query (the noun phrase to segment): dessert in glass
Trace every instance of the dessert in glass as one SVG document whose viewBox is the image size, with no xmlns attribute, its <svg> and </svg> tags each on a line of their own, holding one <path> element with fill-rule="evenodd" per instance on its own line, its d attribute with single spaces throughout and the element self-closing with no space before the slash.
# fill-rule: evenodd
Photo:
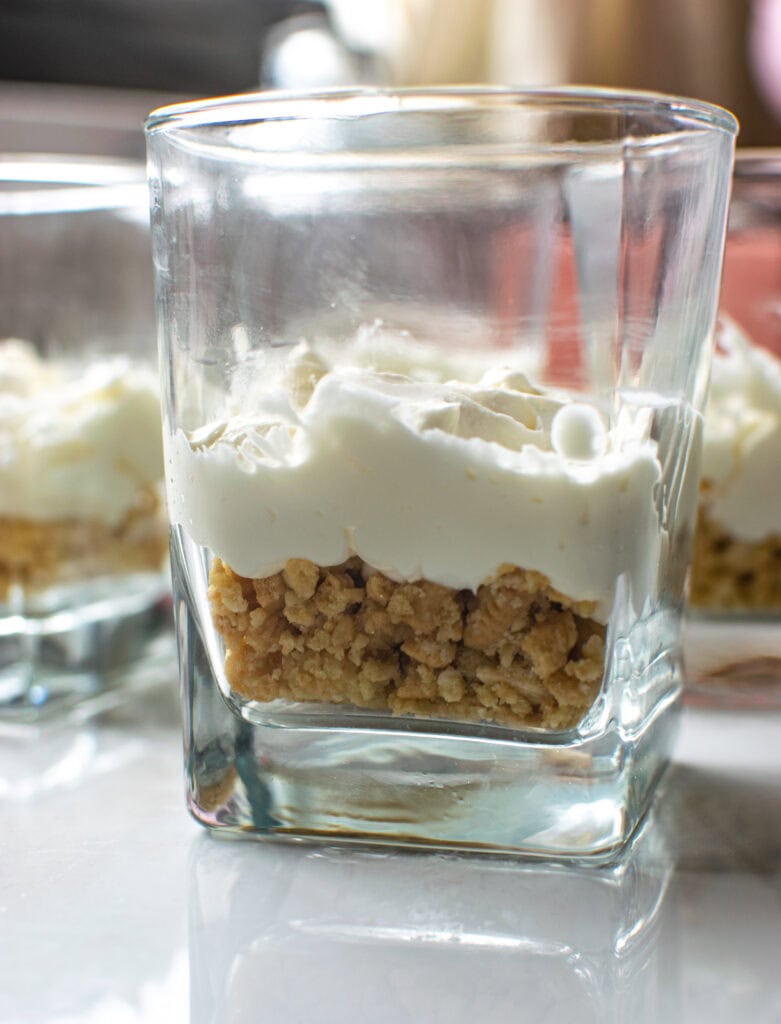
<svg viewBox="0 0 781 1024">
<path fill-rule="evenodd" d="M 692 695 L 700 699 L 744 703 L 781 703 L 781 444 L 781 152 L 749 149 L 737 151 L 726 244 L 722 293 L 709 401 L 706 407 L 701 491 L 685 633 L 687 672 Z"/>
<path fill-rule="evenodd" d="M 503 850 L 543 856 L 609 857 L 627 841 L 668 758 L 680 688 L 678 627 L 696 503 L 700 443 L 735 125 L 730 114 L 709 106 L 648 95 L 579 90 L 525 92 L 478 89 L 251 96 L 167 108 L 150 116 L 147 132 L 164 393 L 164 436 L 190 808 L 209 827 L 244 833 Z"/>
<path fill-rule="evenodd" d="M 86 701 L 115 689 L 160 659 L 155 643 L 166 634 L 168 593 L 159 382 L 156 375 L 154 303 L 144 169 L 141 165 L 84 158 L 8 156 L 0 159 L 0 625 L 0 720 L 22 723 L 82 707 Z"/>
</svg>

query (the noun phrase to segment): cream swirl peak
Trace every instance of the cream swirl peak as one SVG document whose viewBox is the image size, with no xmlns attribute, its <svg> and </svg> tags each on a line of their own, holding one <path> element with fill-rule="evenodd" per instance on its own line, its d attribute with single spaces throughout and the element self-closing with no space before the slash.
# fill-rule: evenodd
<svg viewBox="0 0 781 1024">
<path fill-rule="evenodd" d="M 708 481 L 709 488 L 706 499 L 710 516 L 734 536 L 744 541 L 757 542 L 781 530 L 781 362 L 768 352 L 750 342 L 732 321 L 725 321 L 718 349 L 714 357 L 711 390 L 705 417 L 703 464 L 703 478 Z"/>
</svg>

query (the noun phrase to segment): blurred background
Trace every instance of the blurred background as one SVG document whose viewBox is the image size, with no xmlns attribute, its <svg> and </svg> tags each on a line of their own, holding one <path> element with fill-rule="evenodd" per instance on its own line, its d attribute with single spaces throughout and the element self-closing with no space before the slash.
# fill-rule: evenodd
<svg viewBox="0 0 781 1024">
<path fill-rule="evenodd" d="M 740 146 L 781 145 L 781 0 L 321 0 L 1 0 L 0 5 L 0 150 L 55 151 L 143 157 L 142 121 L 147 111 L 167 101 L 270 87 L 305 88 L 362 83 L 402 85 L 477 82 L 523 85 L 569 82 L 661 90 L 711 100 L 734 110 L 741 122 Z"/>
</svg>

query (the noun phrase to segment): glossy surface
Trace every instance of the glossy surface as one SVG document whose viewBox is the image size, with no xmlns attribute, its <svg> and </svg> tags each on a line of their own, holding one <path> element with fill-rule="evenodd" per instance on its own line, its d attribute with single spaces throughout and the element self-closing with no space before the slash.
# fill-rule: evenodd
<svg viewBox="0 0 781 1024">
<path fill-rule="evenodd" d="M 517 1021 L 519 1008 L 539 1022 L 692 1022 L 774 1024 L 781 1019 L 781 989 L 777 955 L 781 918 L 781 716 L 686 709 L 673 767 L 651 821 L 629 859 L 611 871 L 577 871 L 491 858 L 371 852 L 214 839 L 188 819 L 183 807 L 178 716 L 172 679 L 168 690 L 158 690 L 85 726 L 0 736 L 0 946 L 0 1021 L 63 1024 L 273 1021 L 278 1024 L 372 1019 L 381 1024 Z"/>
</svg>

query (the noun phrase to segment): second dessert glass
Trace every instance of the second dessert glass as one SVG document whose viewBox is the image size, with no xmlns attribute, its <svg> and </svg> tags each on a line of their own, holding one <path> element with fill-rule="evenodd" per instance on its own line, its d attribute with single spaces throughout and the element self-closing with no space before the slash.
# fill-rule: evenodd
<svg viewBox="0 0 781 1024">
<path fill-rule="evenodd" d="M 210 827 L 266 835 L 435 845 L 574 857 L 608 857 L 628 839 L 667 760 L 680 688 L 678 628 L 697 496 L 702 410 L 707 387 L 735 122 L 719 108 L 652 95 L 576 90 L 524 92 L 475 88 L 401 93 L 359 92 L 302 97 L 250 96 L 168 108 L 148 121 L 149 166 L 164 381 L 166 464 L 183 693 L 189 802 L 194 815 Z"/>
<path fill-rule="evenodd" d="M 144 687 L 169 676 L 174 660 L 171 625 L 159 388 L 155 367 L 154 294 L 144 165 L 96 158 L 18 154 L 0 157 L 0 724 L 27 724 L 98 706 L 129 688 Z"/>
<path fill-rule="evenodd" d="M 711 387 L 705 418 L 703 469 L 695 550 L 685 634 L 685 649 L 690 696 L 694 699 L 717 704 L 781 706 L 781 150 L 737 150 L 725 250 L 723 282 Z"/>
</svg>

